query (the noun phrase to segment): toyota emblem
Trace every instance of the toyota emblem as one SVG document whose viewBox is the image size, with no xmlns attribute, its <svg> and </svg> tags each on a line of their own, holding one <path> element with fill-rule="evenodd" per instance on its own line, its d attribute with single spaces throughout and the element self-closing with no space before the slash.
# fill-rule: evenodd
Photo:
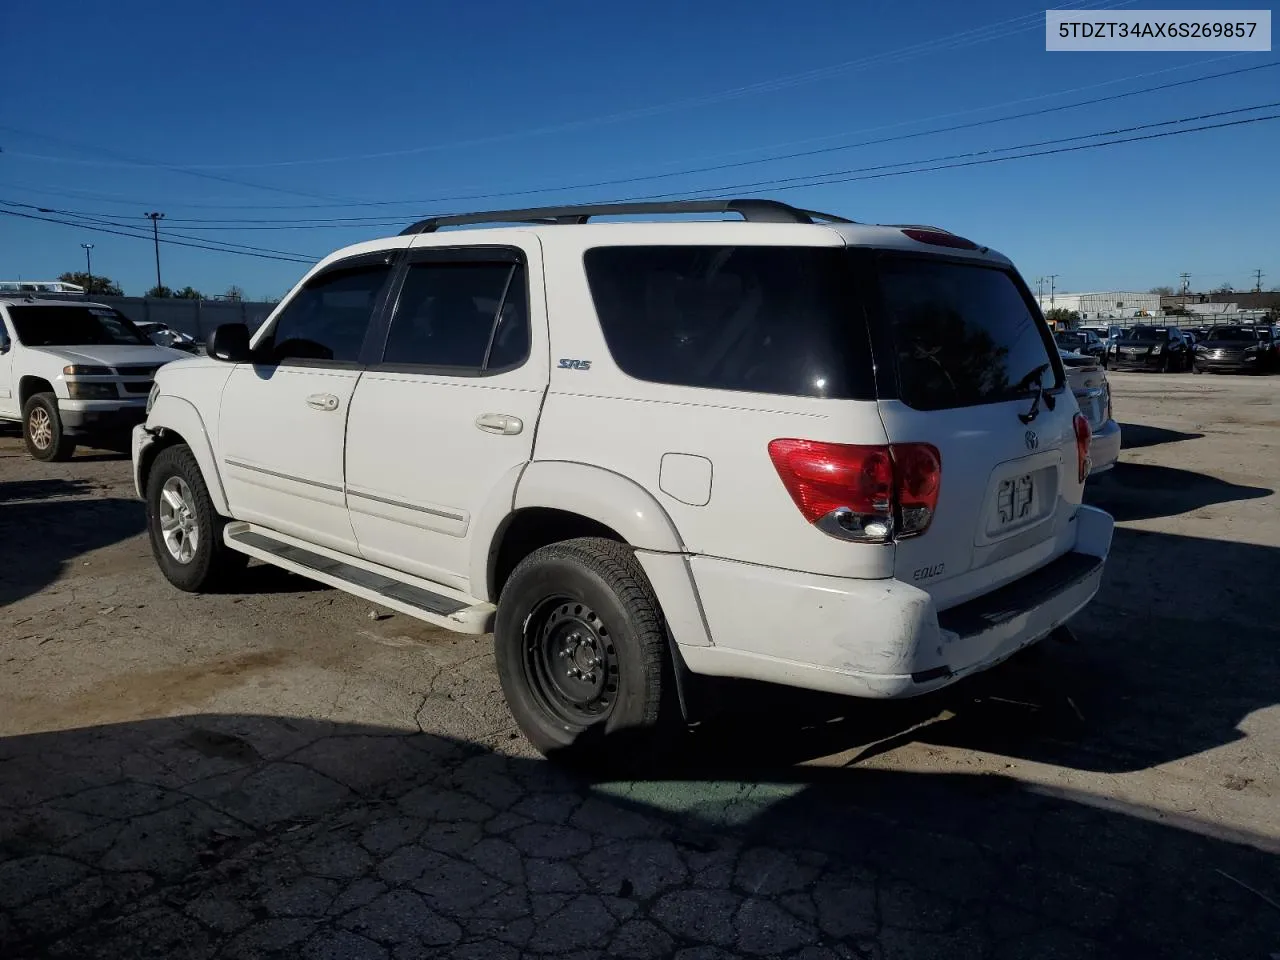
<svg viewBox="0 0 1280 960">
<path fill-rule="evenodd" d="M 1032 430 L 1026 430 L 1024 437 L 1026 446 L 1028 450 L 1035 450 L 1038 448 L 1039 442 L 1037 434 Z"/>
</svg>

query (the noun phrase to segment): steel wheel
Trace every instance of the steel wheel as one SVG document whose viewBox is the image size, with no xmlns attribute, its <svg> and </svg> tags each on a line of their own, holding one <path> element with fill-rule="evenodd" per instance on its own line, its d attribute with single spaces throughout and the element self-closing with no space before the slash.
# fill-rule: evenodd
<svg viewBox="0 0 1280 960">
<path fill-rule="evenodd" d="M 583 727 L 607 717 L 615 704 L 618 688 L 618 658 L 608 629 L 599 616 L 588 606 L 566 597 L 552 597 L 539 604 L 525 625 L 525 652 L 524 665 L 529 688 L 545 709 L 569 725 Z"/>
<path fill-rule="evenodd" d="M 159 505 L 160 528 L 166 548 L 175 561 L 181 564 L 190 563 L 195 556 L 200 543 L 200 532 L 196 514 L 196 501 L 191 489 L 181 476 L 172 476 L 163 484 Z"/>
<path fill-rule="evenodd" d="M 36 406 L 31 409 L 28 418 L 28 433 L 32 444 L 42 451 L 49 449 L 53 441 L 53 424 L 48 412 L 42 407 Z"/>
</svg>

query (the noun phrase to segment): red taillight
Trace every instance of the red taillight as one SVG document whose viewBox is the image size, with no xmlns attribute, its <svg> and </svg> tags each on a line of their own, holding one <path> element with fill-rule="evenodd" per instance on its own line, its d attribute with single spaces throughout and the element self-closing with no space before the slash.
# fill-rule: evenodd
<svg viewBox="0 0 1280 960">
<path fill-rule="evenodd" d="M 940 246 L 971 250 L 978 249 L 977 244 L 965 238 L 940 230 L 936 230 L 913 228 L 906 228 L 901 231 L 910 238 L 918 242 Z"/>
<path fill-rule="evenodd" d="M 940 454 L 928 444 L 852 445 L 793 439 L 776 439 L 769 444 L 769 454 L 785 487 L 806 519 L 832 535 L 848 539 L 883 542 L 894 537 L 922 533 L 930 523 L 937 502 L 941 473 Z"/>
<path fill-rule="evenodd" d="M 1073 418 L 1073 425 L 1075 436 L 1078 461 L 1078 482 L 1084 483 L 1088 475 L 1091 465 L 1090 460 L 1091 430 L 1088 419 L 1081 413 L 1076 413 Z"/>
</svg>

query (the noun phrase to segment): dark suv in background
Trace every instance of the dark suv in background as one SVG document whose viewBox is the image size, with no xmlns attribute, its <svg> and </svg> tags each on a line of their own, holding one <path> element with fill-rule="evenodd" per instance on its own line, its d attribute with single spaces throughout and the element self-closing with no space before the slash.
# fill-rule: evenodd
<svg viewBox="0 0 1280 960">
<path fill-rule="evenodd" d="M 1137 325 L 1127 330 L 1124 336 L 1112 342 L 1107 351 L 1107 367 L 1118 370 L 1140 370 L 1170 372 L 1183 372 L 1192 368 L 1192 345 L 1179 328 L 1170 326 Z"/>
<path fill-rule="evenodd" d="M 1276 364 L 1275 343 L 1270 328 L 1235 325 L 1224 325 L 1211 328 L 1204 340 L 1196 346 L 1194 354 L 1194 372 L 1198 374 L 1207 371 L 1216 373 L 1227 372 L 1264 372 L 1274 368 Z"/>
</svg>

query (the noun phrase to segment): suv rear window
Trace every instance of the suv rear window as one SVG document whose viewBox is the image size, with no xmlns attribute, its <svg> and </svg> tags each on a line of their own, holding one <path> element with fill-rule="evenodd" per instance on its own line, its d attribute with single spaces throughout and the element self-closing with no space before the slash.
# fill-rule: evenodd
<svg viewBox="0 0 1280 960">
<path fill-rule="evenodd" d="M 623 373 L 638 379 L 682 386 L 822 398 L 873 399 L 875 395 L 869 342 L 843 247 L 747 246 L 617 246 L 589 249 L 585 255 L 586 273 L 608 350 Z"/>
<path fill-rule="evenodd" d="M 900 399 L 914 409 L 933 410 L 996 402 L 1023 396 L 1037 385 L 1050 388 L 1056 384 L 1056 368 L 1050 357 L 1058 353 L 1044 321 L 1009 273 L 1001 269 L 929 258 L 885 255 L 878 259 L 883 301 L 896 355 Z"/>
</svg>

